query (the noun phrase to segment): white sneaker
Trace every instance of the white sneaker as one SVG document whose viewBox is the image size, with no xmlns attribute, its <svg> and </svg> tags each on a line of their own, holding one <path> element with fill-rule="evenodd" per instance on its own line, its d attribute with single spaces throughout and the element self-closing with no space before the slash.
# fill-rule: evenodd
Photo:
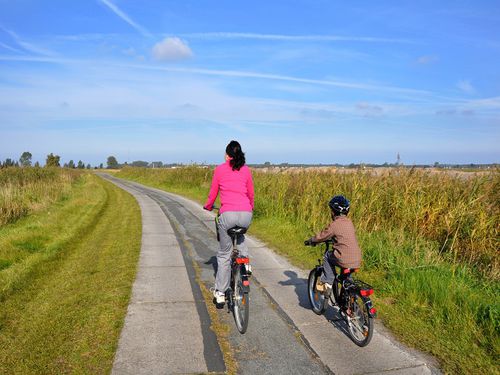
<svg viewBox="0 0 500 375">
<path fill-rule="evenodd" d="M 225 302 L 225 295 L 224 293 L 217 290 L 214 290 L 214 293 L 213 293 L 216 305 L 217 304 L 224 304 Z"/>
<path fill-rule="evenodd" d="M 247 275 L 251 275 L 252 273 L 252 268 L 250 264 L 246 264 L 245 266 Z"/>
</svg>

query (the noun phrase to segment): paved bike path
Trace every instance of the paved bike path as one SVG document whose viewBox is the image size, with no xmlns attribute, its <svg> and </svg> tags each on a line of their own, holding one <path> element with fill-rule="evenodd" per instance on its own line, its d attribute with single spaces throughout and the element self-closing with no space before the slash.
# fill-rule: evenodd
<svg viewBox="0 0 500 375">
<path fill-rule="evenodd" d="M 426 359 L 417 353 L 406 348 L 376 330 L 369 346 L 364 348 L 357 348 L 346 335 L 344 325 L 334 308 L 329 308 L 325 316 L 316 316 L 310 309 L 307 294 L 307 272 L 293 267 L 282 257 L 275 254 L 259 241 L 248 236 L 251 257 L 254 270 L 254 281 L 258 281 L 257 288 L 252 288 L 252 309 L 249 330 L 244 336 L 233 336 L 232 343 L 241 347 L 249 347 L 247 338 L 251 337 L 251 332 L 259 332 L 259 335 L 274 335 L 273 330 L 263 331 L 259 329 L 259 323 L 265 316 L 258 317 L 256 311 L 266 307 L 254 305 L 259 298 L 271 301 L 275 311 L 287 325 L 289 330 L 302 340 L 312 353 L 318 356 L 324 365 L 331 371 L 337 374 L 371 374 L 375 373 L 394 374 L 430 374 L 433 367 L 426 365 Z M 200 205 L 180 196 L 130 182 L 123 181 L 119 183 L 135 189 L 153 198 L 162 205 L 165 213 L 170 209 L 170 216 L 175 218 L 181 228 L 188 226 L 202 238 L 206 238 L 205 232 L 213 232 L 213 214 L 202 210 Z M 277 349 L 281 351 L 282 361 L 288 361 L 292 357 L 287 346 L 277 345 Z M 243 366 L 241 373 L 252 373 L 251 367 Z M 259 342 L 252 347 L 256 353 L 264 343 Z M 205 278 L 213 280 L 213 274 L 204 270 Z M 253 368 L 253 373 L 264 373 L 263 368 Z M 293 367 L 291 373 L 304 373 Z M 214 245 L 205 243 L 200 249 Z M 247 363 L 260 359 L 256 356 Z M 188 216 L 194 217 L 189 224 Z M 282 331 L 280 336 L 287 340 Z M 190 238 L 191 242 L 196 242 L 194 238 Z M 260 296 L 257 291 L 266 296 Z M 322 370 L 317 368 L 318 374 Z M 207 241 L 199 238 L 198 241 Z M 207 258 L 202 256 L 200 260 Z M 273 354 L 264 353 L 268 356 Z"/>
<path fill-rule="evenodd" d="M 137 275 L 133 287 L 131 299 L 120 338 L 112 370 L 112 374 L 183 374 L 190 373 L 223 372 L 225 367 L 221 352 L 215 335 L 210 329 L 210 321 L 201 293 L 193 293 L 192 287 L 180 247 L 173 229 L 158 204 L 146 195 L 119 182 L 113 181 L 117 185 L 132 194 L 139 203 L 142 214 L 142 243 Z"/>
<path fill-rule="evenodd" d="M 200 342 L 204 344 L 205 361 L 209 354 L 220 349 L 207 344 L 206 333 L 195 329 L 183 333 L 186 324 L 196 321 L 196 317 L 189 315 L 182 317 L 166 309 L 161 316 L 139 312 L 130 319 L 130 306 L 116 355 L 113 374 L 134 373 L 133 369 L 145 373 L 201 373 L 217 371 L 213 363 L 204 370 L 201 358 Z M 262 289 L 254 285 L 251 294 L 251 327 L 244 336 L 236 331 L 232 315 L 225 310 L 218 310 L 218 319 L 229 328 L 229 341 L 239 374 L 308 374 L 315 375 L 331 373 L 303 343 L 298 340 L 288 324 L 272 306 L 269 299 Z M 205 224 L 166 194 L 135 184 L 108 176 L 103 176 L 142 200 L 146 199 L 156 212 L 162 211 L 163 219 L 157 215 L 153 221 L 157 229 L 166 228 L 169 232 L 172 228 L 178 245 L 170 244 L 166 250 L 177 254 L 181 251 L 188 277 L 198 275 L 191 285 L 192 291 L 196 298 L 197 281 L 203 283 L 207 288 L 213 286 L 215 257 L 218 246 L 215 235 L 208 230 Z M 140 280 L 141 267 L 133 290 L 154 289 L 158 295 L 166 288 L 175 293 L 180 285 L 182 294 L 188 294 L 182 284 L 171 279 L 167 281 L 166 276 L 151 285 L 144 285 Z M 144 331 L 142 325 L 146 319 L 159 328 L 177 326 L 174 330 L 164 329 L 154 334 L 165 341 L 152 346 L 148 343 L 152 332 Z M 158 361 L 156 367 L 151 367 L 151 363 L 143 359 L 151 349 L 154 353 L 163 352 L 161 356 L 155 355 L 154 360 Z M 171 352 L 171 346 L 165 344 L 182 340 L 177 351 Z M 190 363 L 192 352 L 189 346 L 189 342 L 193 343 L 194 356 L 198 358 L 197 363 Z M 162 268 L 153 277 L 158 277 L 160 273 L 170 273 L 172 269 Z M 143 223 L 143 232 L 147 233 L 149 220 Z M 156 259 L 150 259 L 149 267 L 155 266 Z M 176 255 L 177 265 L 181 266 L 181 258 Z M 155 319 L 160 319 L 167 323 L 157 324 Z M 165 217 L 171 223 L 168 227 L 165 222 Z M 197 273 L 193 268 L 193 263 L 198 269 Z M 171 366 L 172 359 L 177 366 Z M 236 368 L 231 363 L 231 371 Z M 139 355 L 133 353 L 140 349 Z M 201 326 L 210 326 L 209 322 Z M 148 267 L 143 272 L 150 272 Z M 185 360 L 184 368 L 180 367 Z M 150 346 L 142 347 L 145 343 Z"/>
</svg>

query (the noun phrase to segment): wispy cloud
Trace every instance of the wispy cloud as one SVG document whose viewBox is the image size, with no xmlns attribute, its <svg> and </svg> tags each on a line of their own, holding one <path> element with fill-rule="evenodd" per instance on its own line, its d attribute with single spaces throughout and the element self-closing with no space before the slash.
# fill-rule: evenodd
<svg viewBox="0 0 500 375">
<path fill-rule="evenodd" d="M 9 50 L 13 52 L 17 52 L 17 53 L 21 52 L 21 51 L 8 45 L 4 43 L 0 42 L 0 47 L 4 48 L 5 49 Z"/>
<path fill-rule="evenodd" d="M 356 109 L 365 117 L 373 117 L 382 115 L 384 111 L 382 107 L 378 105 L 373 105 L 365 102 L 361 102 L 361 103 L 356 104 Z"/>
<path fill-rule="evenodd" d="M 476 90 L 472 85 L 469 80 L 461 80 L 456 84 L 457 88 L 458 88 L 465 93 L 469 94 L 473 94 L 476 93 Z"/>
<path fill-rule="evenodd" d="M 99 64 L 118 67 L 144 70 L 205 75 L 212 76 L 246 78 L 254 78 L 268 80 L 292 82 L 351 89 L 377 91 L 383 91 L 410 95 L 427 96 L 434 95 L 432 92 L 421 90 L 382 85 L 377 85 L 361 83 L 340 81 L 325 79 L 315 79 L 305 78 L 283 75 L 271 74 L 248 71 L 222 70 L 195 68 L 189 68 L 162 66 L 141 64 L 126 64 L 110 61 L 100 61 Z M 60 58 L 21 56 L 0 56 L 0 61 L 25 61 L 64 64 L 81 64 L 88 65 L 93 63 L 93 61 Z"/>
<path fill-rule="evenodd" d="M 247 39 L 264 40 L 287 41 L 315 41 L 338 42 L 357 42 L 380 43 L 415 43 L 415 41 L 406 39 L 358 36 L 317 35 L 294 35 L 272 34 L 250 33 L 224 32 L 209 32 L 205 33 L 198 33 L 182 34 L 182 36 L 187 38 L 208 39 Z"/>
<path fill-rule="evenodd" d="M 1 30 L 10 36 L 15 43 L 19 46 L 26 51 L 39 55 L 49 56 L 53 56 L 54 54 L 53 52 L 40 47 L 28 42 L 21 38 L 18 34 L 11 30 L 5 28 L 0 25 L 0 30 Z M 9 48 L 7 49 L 11 49 L 13 48 Z"/>
<path fill-rule="evenodd" d="M 424 65 L 425 65 L 437 62 L 440 59 L 436 56 L 432 55 L 423 55 L 425 56 L 421 56 L 416 60 L 417 64 Z"/>
<path fill-rule="evenodd" d="M 330 80 L 302 78 L 298 77 L 282 75 L 261 73 L 248 71 L 219 70 L 196 68 L 163 67 L 148 65 L 121 65 L 132 68 L 152 70 L 162 70 L 172 72 L 197 74 L 215 76 L 247 78 L 254 78 L 294 82 L 326 86 L 330 86 L 353 89 L 368 90 L 374 90 L 394 92 L 409 94 L 427 95 L 431 95 L 432 93 L 428 91 L 404 88 L 390 86 L 378 85 Z"/>
<path fill-rule="evenodd" d="M 193 56 L 193 54 L 187 43 L 176 37 L 168 37 L 154 45 L 152 52 L 153 56 L 156 60 L 163 61 L 174 61 L 181 60 L 189 58 Z"/>
<path fill-rule="evenodd" d="M 97 0 L 106 6 L 116 15 L 131 26 L 140 33 L 144 36 L 149 37 L 151 37 L 151 34 L 143 27 L 134 21 L 124 12 L 120 9 L 113 3 L 109 0 Z"/>
</svg>

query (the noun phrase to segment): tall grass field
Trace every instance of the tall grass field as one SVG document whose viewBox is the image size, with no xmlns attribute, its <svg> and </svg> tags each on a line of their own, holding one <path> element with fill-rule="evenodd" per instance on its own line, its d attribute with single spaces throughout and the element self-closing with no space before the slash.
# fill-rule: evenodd
<svg viewBox="0 0 500 375">
<path fill-rule="evenodd" d="M 399 168 L 376 173 L 370 169 L 350 172 L 307 170 L 288 172 L 267 172 L 253 171 L 256 194 L 254 218 L 250 231 L 300 267 L 309 268 L 316 262 L 321 250 L 305 248 L 302 244 L 304 240 L 320 230 L 330 222 L 327 203 L 334 194 L 345 194 L 351 201 L 351 216 L 356 227 L 359 241 L 363 251 L 363 265 L 360 277 L 376 286 L 375 302 L 384 323 L 404 342 L 435 356 L 446 373 L 498 373 L 500 353 L 500 266 L 499 262 L 500 194 L 500 174 L 498 170 L 483 175 L 434 172 L 419 169 Z M 202 202 L 206 199 L 213 171 L 205 168 L 187 167 L 176 169 L 158 169 L 124 168 L 117 176 L 187 196 Z"/>
<path fill-rule="evenodd" d="M 28 214 L 42 209 L 47 207 L 70 192 L 72 185 L 82 173 L 77 170 L 56 168 L 22 168 L 10 167 L 8 168 L 0 169 L 0 226 L 7 223 L 12 222 Z"/>
<path fill-rule="evenodd" d="M 132 196 L 91 173 L 60 169 L 11 168 L 0 171 L 1 206 L 2 212 L 0 230 L 0 374 L 48 374 L 75 373 L 104 374 L 110 371 L 127 308 L 140 250 L 141 226 L 140 209 Z"/>
</svg>

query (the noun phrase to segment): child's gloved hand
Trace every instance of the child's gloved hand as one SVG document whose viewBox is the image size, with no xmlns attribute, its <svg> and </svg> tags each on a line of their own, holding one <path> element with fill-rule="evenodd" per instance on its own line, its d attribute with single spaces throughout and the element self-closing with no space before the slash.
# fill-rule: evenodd
<svg viewBox="0 0 500 375">
<path fill-rule="evenodd" d="M 304 245 L 307 246 L 313 246 L 317 245 L 312 241 L 312 238 L 309 239 L 304 241 Z"/>
</svg>

